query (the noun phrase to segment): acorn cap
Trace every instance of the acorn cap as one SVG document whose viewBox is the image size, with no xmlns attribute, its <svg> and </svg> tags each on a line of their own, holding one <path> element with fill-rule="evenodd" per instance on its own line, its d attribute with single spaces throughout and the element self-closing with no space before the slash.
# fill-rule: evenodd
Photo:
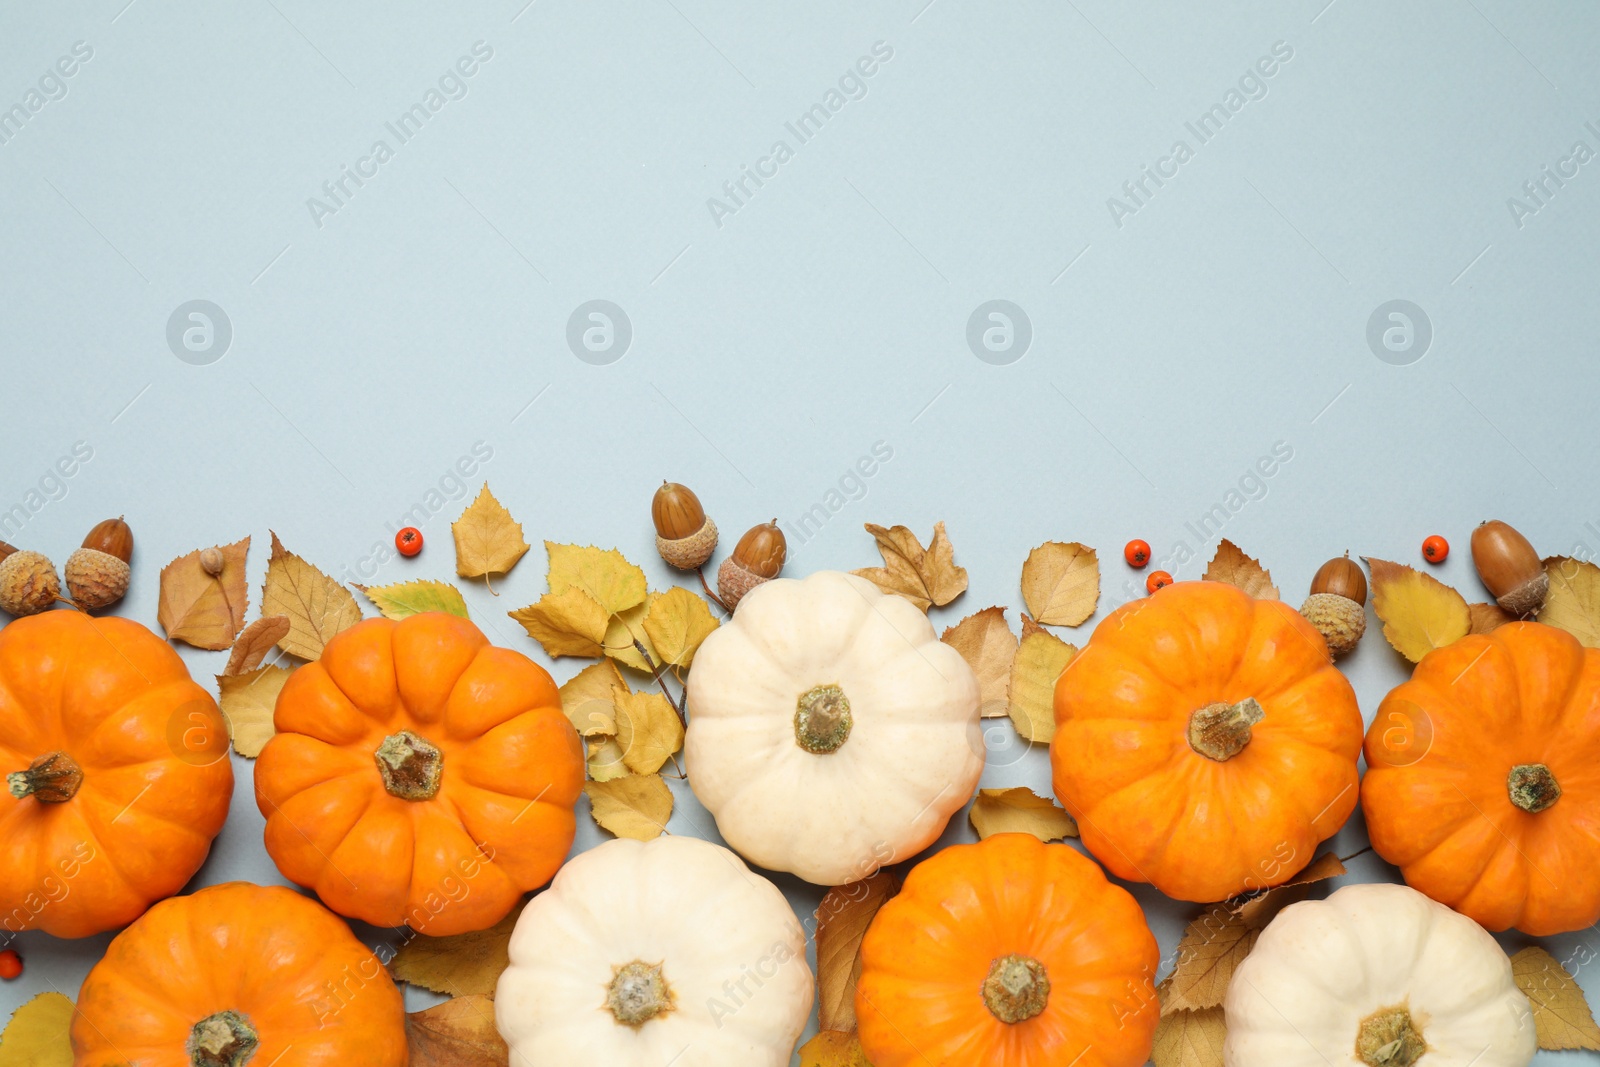
<svg viewBox="0 0 1600 1067">
<path fill-rule="evenodd" d="M 734 611 L 740 601 L 754 588 L 771 580 L 745 566 L 735 557 L 729 557 L 719 566 L 717 577 L 718 596 L 730 611 Z"/>
<path fill-rule="evenodd" d="M 33 615 L 51 608 L 60 595 L 60 581 L 53 563 L 41 553 L 23 550 L 13 552 L 0 561 L 0 609 L 16 616 Z"/>
<path fill-rule="evenodd" d="M 66 584 L 73 603 L 85 610 L 95 610 L 116 603 L 126 594 L 132 571 L 127 562 L 111 554 L 97 549 L 85 547 L 75 550 L 68 560 L 65 569 Z"/>
<path fill-rule="evenodd" d="M 1363 606 L 1350 598 L 1336 593 L 1312 593 L 1301 607 L 1300 612 L 1324 637 L 1332 654 L 1337 657 L 1351 651 L 1363 636 L 1366 626 L 1366 614 Z"/>
<path fill-rule="evenodd" d="M 656 540 L 658 552 L 668 564 L 679 569 L 690 571 L 697 570 L 710 558 L 718 542 L 718 531 L 713 521 L 707 516 L 698 530 L 690 535 L 676 539 L 668 539 L 658 534 Z"/>
</svg>

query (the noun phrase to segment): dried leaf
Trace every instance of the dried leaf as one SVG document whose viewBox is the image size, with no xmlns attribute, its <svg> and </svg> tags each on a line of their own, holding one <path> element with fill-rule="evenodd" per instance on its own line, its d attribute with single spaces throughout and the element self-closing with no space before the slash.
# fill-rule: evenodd
<svg viewBox="0 0 1600 1067">
<path fill-rule="evenodd" d="M 1568 631 L 1587 647 L 1600 647 L 1600 568 L 1593 563 L 1565 557 L 1552 557 L 1545 560 L 1545 568 L 1549 578 L 1549 589 L 1545 602 L 1538 615 L 1538 621 Z"/>
<path fill-rule="evenodd" d="M 73 1001 L 56 991 L 37 995 L 16 1009 L 0 1037 L 0 1067 L 73 1067 L 74 1061 L 69 1034 L 75 1010 Z"/>
<path fill-rule="evenodd" d="M 581 736 L 587 737 L 615 735 L 617 730 L 613 689 L 627 690 L 627 685 L 613 662 L 604 660 L 586 667 L 559 688 L 563 710 Z"/>
<path fill-rule="evenodd" d="M 361 621 L 362 614 L 353 596 L 339 583 L 300 557 L 285 550 L 276 534 L 272 533 L 272 548 L 262 599 L 262 615 L 286 615 L 290 620 L 290 632 L 278 642 L 284 651 L 307 660 L 317 660 L 330 639 Z"/>
<path fill-rule="evenodd" d="M 1549 1050 L 1579 1049 L 1600 1050 L 1600 1033 L 1581 989 L 1566 970 L 1545 949 L 1530 945 L 1511 957 L 1514 981 L 1530 1001 L 1539 1048 Z"/>
<path fill-rule="evenodd" d="M 624 762 L 623 749 L 612 735 L 592 737 L 587 742 L 587 768 L 590 779 L 597 782 L 607 782 L 626 777 L 632 774 Z"/>
<path fill-rule="evenodd" d="M 943 521 L 935 524 L 933 539 L 926 551 L 908 527 L 896 526 L 891 529 L 869 523 L 864 527 L 875 539 L 884 561 L 884 567 L 858 569 L 852 573 L 869 580 L 885 592 L 903 596 L 925 611 L 932 605 L 944 606 L 968 587 L 967 571 L 953 564 L 953 549 L 947 537 Z"/>
<path fill-rule="evenodd" d="M 653 673 L 650 663 L 660 664 L 643 623 L 657 594 L 651 594 L 645 602 L 612 616 L 609 620 L 603 641 L 605 655 L 628 667 L 646 673 Z M 645 645 L 645 652 L 641 654 L 635 642 Z M 650 658 L 647 662 L 646 653 Z"/>
<path fill-rule="evenodd" d="M 818 981 L 818 1003 L 819 1025 L 823 1030 L 850 1031 L 856 1027 L 855 994 L 862 967 L 860 948 L 869 924 L 882 906 L 899 891 L 898 879 L 888 871 L 879 871 L 867 879 L 830 889 L 816 911 L 818 922 L 815 935 Z"/>
<path fill-rule="evenodd" d="M 547 593 L 536 603 L 508 613 L 511 618 L 522 624 L 528 635 L 537 640 L 552 659 L 562 656 L 595 657 L 604 654 L 602 642 L 606 634 L 608 620 L 604 609 L 582 590 L 569 588 L 563 593 Z"/>
<path fill-rule="evenodd" d="M 646 577 L 641 569 L 628 561 L 615 549 L 601 550 L 595 547 L 558 544 L 546 541 L 545 545 L 549 559 L 548 581 L 552 592 L 559 593 L 574 588 L 583 590 L 611 616 L 644 603 L 647 593 Z"/>
<path fill-rule="evenodd" d="M 1223 1067 L 1223 1049 L 1226 1031 L 1224 1010 L 1220 1007 L 1198 1010 L 1179 1010 L 1162 1016 L 1155 1032 L 1151 1060 L 1154 1067 Z"/>
<path fill-rule="evenodd" d="M 206 572 L 200 562 L 200 549 L 171 561 L 161 572 L 158 621 L 169 637 L 202 649 L 217 651 L 229 648 L 243 625 L 248 603 L 245 567 L 250 538 L 246 537 L 240 541 L 220 548 L 224 560 L 221 572 L 215 578 Z"/>
<path fill-rule="evenodd" d="M 377 607 L 384 617 L 396 620 L 427 612 L 441 612 L 469 619 L 468 611 L 461 591 L 449 583 L 433 580 L 415 580 L 379 587 L 355 586 Z"/>
<path fill-rule="evenodd" d="M 1034 633 L 1050 633 L 1047 629 L 1034 620 L 1034 618 L 1025 612 L 1021 612 L 1022 626 L 1022 638 L 1025 638 Z"/>
<path fill-rule="evenodd" d="M 630 693 L 624 685 L 613 690 L 616 719 L 616 739 L 623 752 L 623 761 L 632 772 L 639 775 L 653 774 L 683 745 L 684 725 L 670 702 L 659 692 Z"/>
<path fill-rule="evenodd" d="M 1272 582 L 1270 574 L 1257 560 L 1247 555 L 1235 544 L 1226 538 L 1220 542 L 1216 553 L 1203 575 L 1203 579 L 1234 585 L 1256 599 L 1281 600 L 1280 592 Z"/>
<path fill-rule="evenodd" d="M 982 717 L 1006 716 L 1008 709 L 1007 696 L 1013 662 L 1018 648 L 1018 641 L 1005 619 L 1005 609 L 997 606 L 988 608 L 967 617 L 945 631 L 940 640 L 957 650 L 973 670 L 979 681 Z"/>
<path fill-rule="evenodd" d="M 1517 617 L 1505 611 L 1496 604 L 1488 603 L 1472 603 L 1468 605 L 1469 617 L 1469 634 L 1486 634 L 1507 623 L 1517 621 Z"/>
<path fill-rule="evenodd" d="M 1371 573 L 1374 610 L 1384 622 L 1384 635 L 1393 647 L 1412 662 L 1418 662 L 1430 651 L 1458 640 L 1470 631 L 1470 615 L 1464 598 L 1454 589 L 1411 567 L 1374 558 L 1366 558 Z"/>
<path fill-rule="evenodd" d="M 283 615 L 274 615 L 258 619 L 243 630 L 235 641 L 223 674 L 229 676 L 238 675 L 250 672 L 260 665 L 272 648 L 290 632 L 290 619 Z"/>
<path fill-rule="evenodd" d="M 509 965 L 508 944 L 521 910 L 520 904 L 495 925 L 483 930 L 439 937 L 414 933 L 400 948 L 388 965 L 396 980 L 449 996 L 493 995 L 499 976 Z"/>
<path fill-rule="evenodd" d="M 1038 795 L 1024 786 L 1000 789 L 980 789 L 969 811 L 969 818 L 981 841 L 999 833 L 1027 833 L 1047 843 L 1078 836 L 1076 821 L 1052 800 Z"/>
<path fill-rule="evenodd" d="M 406 1018 L 407 1039 L 410 1050 L 410 1067 L 508 1067 L 509 1049 L 496 1028 L 494 1001 L 488 996 L 474 995 L 456 998 L 421 1012 L 409 1013 Z"/>
<path fill-rule="evenodd" d="M 1054 692 L 1057 679 L 1077 653 L 1077 649 L 1050 633 L 1041 631 L 1022 638 L 1013 666 L 1008 696 L 1010 717 L 1023 739 L 1047 745 L 1055 732 Z"/>
<path fill-rule="evenodd" d="M 529 549 L 521 527 L 493 495 L 485 483 L 479 495 L 452 526 L 456 552 L 456 568 L 458 576 L 472 578 L 508 573 Z"/>
<path fill-rule="evenodd" d="M 1099 571 L 1096 550 L 1077 543 L 1048 542 L 1032 550 L 1023 566 L 1021 582 L 1024 601 L 1029 611 L 1040 624 L 1078 626 L 1095 612 L 1099 594 Z"/>
<path fill-rule="evenodd" d="M 720 625 L 703 598 L 682 587 L 673 587 L 664 593 L 650 597 L 642 626 L 658 656 L 658 665 L 689 667 L 695 652 L 703 640 Z"/>
<path fill-rule="evenodd" d="M 1256 930 L 1263 929 L 1287 905 L 1305 899 L 1309 894 L 1309 887 L 1318 882 L 1341 876 L 1347 872 L 1343 863 L 1335 853 L 1329 852 L 1319 856 L 1292 878 L 1280 885 L 1264 891 L 1235 898 L 1228 902 L 1233 911 L 1243 919 L 1247 925 Z"/>
<path fill-rule="evenodd" d="M 799 1049 L 800 1067 L 873 1067 L 865 1055 L 855 1031 L 822 1030 Z"/>
<path fill-rule="evenodd" d="M 1175 969 L 1171 975 L 1162 1007 L 1163 1015 L 1173 1012 L 1220 1007 L 1235 969 L 1248 954 L 1261 931 L 1224 903 L 1209 906 L 1203 914 L 1188 925 L 1179 943 Z"/>
<path fill-rule="evenodd" d="M 590 781 L 585 784 L 584 791 L 590 800 L 592 816 L 599 825 L 617 836 L 649 841 L 664 831 L 673 809 L 673 797 L 665 781 L 657 774 L 646 775 L 629 775 L 609 781 Z"/>
<path fill-rule="evenodd" d="M 220 692 L 219 707 L 227 722 L 234 750 L 246 758 L 257 758 L 265 744 L 274 736 L 274 712 L 277 696 L 293 670 L 276 666 L 267 666 L 244 674 L 217 676 Z"/>
</svg>

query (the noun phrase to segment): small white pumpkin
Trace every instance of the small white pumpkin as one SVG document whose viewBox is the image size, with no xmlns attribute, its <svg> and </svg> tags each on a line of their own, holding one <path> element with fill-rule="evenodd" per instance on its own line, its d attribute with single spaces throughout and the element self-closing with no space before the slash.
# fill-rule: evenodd
<svg viewBox="0 0 1600 1067">
<path fill-rule="evenodd" d="M 510 1051 L 510 1067 L 597 1064 L 642 1067 L 786 1067 L 812 1007 L 813 989 L 803 929 L 779 890 L 725 848 L 698 839 L 666 835 L 647 842 L 615 839 L 574 857 L 521 913 L 509 944 L 510 963 L 499 980 L 495 997 L 496 1024 Z"/>
<path fill-rule="evenodd" d="M 1270 923 L 1233 976 L 1225 1000 L 1227 1034 L 1223 1052 L 1228 1067 L 1527 1067 L 1536 1051 L 1536 1035 L 1528 1000 L 1513 982 L 1510 961 L 1493 937 L 1474 921 L 1408 887 L 1395 884 L 1362 884 L 1341 888 L 1324 900 L 1291 904 Z"/>
<path fill-rule="evenodd" d="M 973 793 L 985 762 L 976 677 L 957 651 L 939 641 L 931 622 L 913 604 L 853 575 L 823 571 L 801 580 L 774 579 L 746 594 L 733 618 L 703 641 L 689 676 L 685 762 L 693 792 L 714 816 L 723 839 L 753 863 L 823 885 L 839 885 L 866 877 L 885 864 L 909 858 L 932 843 Z"/>
</svg>

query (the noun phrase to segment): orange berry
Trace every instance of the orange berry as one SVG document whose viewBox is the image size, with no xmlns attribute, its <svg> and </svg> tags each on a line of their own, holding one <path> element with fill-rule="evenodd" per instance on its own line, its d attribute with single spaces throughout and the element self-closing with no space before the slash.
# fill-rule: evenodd
<svg viewBox="0 0 1600 1067">
<path fill-rule="evenodd" d="M 1444 537 L 1437 535 L 1433 535 L 1426 538 L 1422 545 L 1422 554 L 1429 563 L 1439 563 L 1444 561 L 1448 556 L 1450 549 L 1448 541 Z"/>
<path fill-rule="evenodd" d="M 420 530 L 414 527 L 405 527 L 397 532 L 395 539 L 396 547 L 400 554 L 407 557 L 414 557 L 423 549 L 424 540 Z"/>
<path fill-rule="evenodd" d="M 1151 558 L 1151 550 L 1149 544 L 1141 539 L 1134 539 L 1127 543 L 1124 550 L 1124 557 L 1127 564 L 1135 568 L 1144 568 Z"/>
<path fill-rule="evenodd" d="M 20 977 L 23 972 L 23 962 L 17 951 L 10 949 L 0 951 L 0 979 L 9 981 Z"/>
<path fill-rule="evenodd" d="M 1147 593 L 1153 594 L 1158 590 L 1173 583 L 1173 578 L 1169 573 L 1163 570 L 1156 570 L 1149 575 L 1146 582 Z"/>
</svg>

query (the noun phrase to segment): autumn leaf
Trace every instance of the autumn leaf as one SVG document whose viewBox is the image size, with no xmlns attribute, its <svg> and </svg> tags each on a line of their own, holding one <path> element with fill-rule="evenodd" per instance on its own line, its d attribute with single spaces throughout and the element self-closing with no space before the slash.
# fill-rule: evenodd
<svg viewBox="0 0 1600 1067">
<path fill-rule="evenodd" d="M 616 739 L 623 752 L 623 761 L 632 772 L 639 775 L 653 774 L 675 753 L 682 747 L 684 736 L 683 724 L 671 703 L 659 692 L 631 693 L 624 686 L 613 689 L 616 720 Z"/>
<path fill-rule="evenodd" d="M 559 688 L 563 710 L 581 736 L 615 735 L 617 728 L 613 689 L 627 690 L 627 685 L 614 663 L 609 660 L 603 660 L 585 668 Z"/>
<path fill-rule="evenodd" d="M 616 740 L 614 736 L 607 735 L 593 737 L 587 740 L 587 768 L 590 779 L 597 782 L 607 782 L 628 776 L 632 773 L 625 764 L 623 750 Z"/>
<path fill-rule="evenodd" d="M 1513 979 L 1530 1001 L 1539 1048 L 1549 1050 L 1579 1049 L 1600 1050 L 1600 1033 L 1581 989 L 1562 965 L 1540 946 L 1528 946 L 1511 957 Z"/>
<path fill-rule="evenodd" d="M 158 621 L 169 637 L 202 649 L 217 651 L 229 648 L 243 625 L 248 603 L 245 567 L 250 538 L 246 537 L 240 541 L 220 548 L 224 567 L 215 578 L 206 572 L 200 561 L 201 550 L 196 550 L 174 560 L 161 570 Z"/>
<path fill-rule="evenodd" d="M 244 674 L 217 676 L 220 692 L 219 707 L 227 722 L 234 750 L 246 758 L 257 758 L 265 745 L 274 735 L 274 712 L 277 696 L 293 670 L 276 666 L 267 666 Z"/>
<path fill-rule="evenodd" d="M 933 539 L 927 550 L 907 527 L 897 526 L 890 529 L 870 523 L 864 527 L 875 539 L 884 561 L 884 567 L 858 569 L 852 573 L 871 581 L 886 593 L 901 595 L 926 612 L 931 605 L 946 605 L 968 587 L 967 571 L 953 564 L 953 549 L 946 534 L 943 521 L 935 524 Z"/>
<path fill-rule="evenodd" d="M 605 655 L 626 666 L 645 673 L 653 673 L 651 663 L 660 664 L 643 624 L 656 595 L 651 595 L 645 602 L 612 616 L 609 620 L 603 642 L 603 651 Z M 644 646 L 644 653 L 640 652 L 635 642 Z"/>
<path fill-rule="evenodd" d="M 1022 638 L 1013 666 L 1009 690 L 1009 714 L 1020 735 L 1027 740 L 1047 745 L 1055 732 L 1054 695 L 1056 681 L 1076 654 L 1078 649 L 1050 633 L 1041 631 Z"/>
<path fill-rule="evenodd" d="M 339 583 L 300 557 L 285 550 L 276 534 L 272 533 L 272 547 L 262 601 L 262 616 L 285 615 L 290 619 L 290 632 L 278 642 L 283 651 L 307 660 L 318 660 L 329 639 L 362 621 L 361 611 L 353 596 Z"/>
<path fill-rule="evenodd" d="M 590 781 L 585 784 L 584 791 L 590 800 L 592 816 L 600 826 L 617 836 L 641 840 L 649 840 L 659 836 L 664 830 L 673 809 L 673 797 L 665 781 L 657 774 L 645 775 L 629 775 L 608 781 Z"/>
<path fill-rule="evenodd" d="M 356 586 L 379 610 L 385 618 L 396 620 L 427 612 L 441 612 L 469 619 L 468 610 L 461 592 L 451 584 L 434 580 L 415 580 L 381 587 Z"/>
<path fill-rule="evenodd" d="M 860 948 L 869 924 L 882 906 L 898 892 L 899 880 L 888 871 L 879 871 L 867 879 L 830 889 L 816 911 L 818 923 L 815 934 L 818 981 L 818 1003 L 819 1025 L 823 1030 L 850 1031 L 856 1027 L 855 994 L 862 967 Z"/>
<path fill-rule="evenodd" d="M 594 547 L 559 544 L 545 541 L 549 561 L 548 580 L 552 593 L 560 593 L 575 588 L 587 593 L 609 615 L 614 615 L 643 604 L 648 593 L 645 573 L 614 549 L 602 550 Z"/>
<path fill-rule="evenodd" d="M 1079 836 L 1075 819 L 1051 800 L 1040 796 L 1024 786 L 1000 789 L 980 789 L 969 812 L 969 818 L 981 841 L 1000 833 L 1027 833 L 1046 843 Z"/>
<path fill-rule="evenodd" d="M 1375 558 L 1365 558 L 1371 572 L 1374 610 L 1384 623 L 1384 635 L 1393 647 L 1412 662 L 1418 662 L 1430 651 L 1458 640 L 1469 632 L 1471 621 L 1467 603 L 1458 592 L 1430 576 L 1407 566 Z"/>
<path fill-rule="evenodd" d="M 855 1031 L 822 1030 L 799 1049 L 800 1067 L 873 1067 L 866 1057 Z"/>
<path fill-rule="evenodd" d="M 456 549 L 456 568 L 458 576 L 472 578 L 508 573 L 529 549 L 521 527 L 493 495 L 485 483 L 479 495 L 451 527 Z"/>
<path fill-rule="evenodd" d="M 547 593 L 536 603 L 508 613 L 511 618 L 522 624 L 528 635 L 537 640 L 552 659 L 562 656 L 593 657 L 604 654 L 602 643 L 606 635 L 608 619 L 604 609 L 580 589 L 568 589 L 562 593 Z"/>
<path fill-rule="evenodd" d="M 483 930 L 440 937 L 415 934 L 398 949 L 388 967 L 396 979 L 446 996 L 493 995 L 499 976 L 509 965 L 508 944 L 521 910 L 519 905 L 493 926 Z"/>
<path fill-rule="evenodd" d="M 1544 561 L 1549 580 L 1549 588 L 1545 602 L 1537 617 L 1538 621 L 1567 631 L 1588 647 L 1600 647 L 1600 568 L 1593 563 L 1565 557 L 1552 557 Z"/>
<path fill-rule="evenodd" d="M 657 656 L 659 665 L 689 667 L 695 653 L 702 641 L 720 625 L 703 598 L 682 587 L 673 587 L 664 593 L 651 597 L 642 625 Z"/>
<path fill-rule="evenodd" d="M 1256 599 L 1281 600 L 1280 592 L 1272 582 L 1270 574 L 1257 560 L 1247 555 L 1235 544 L 1227 539 L 1223 539 L 1203 576 L 1204 580 L 1216 581 L 1234 585 Z"/>
<path fill-rule="evenodd" d="M 1032 550 L 1023 566 L 1021 583 L 1024 601 L 1034 618 L 1041 624 L 1079 626 L 1095 612 L 1099 594 L 1099 570 L 1096 550 L 1077 543 L 1048 542 Z"/>
<path fill-rule="evenodd" d="M 1025 612 L 1020 613 L 1022 624 L 1022 638 L 1025 638 L 1034 633 L 1050 633 L 1047 629 L 1039 624 L 1032 616 Z"/>
<path fill-rule="evenodd" d="M 274 615 L 258 619 L 245 628 L 234 642 L 229 659 L 223 673 L 228 676 L 245 674 L 259 666 L 273 647 L 290 632 L 290 619 L 283 615 Z"/>
<path fill-rule="evenodd" d="M 0 1067 L 73 1067 L 74 1061 L 69 1034 L 75 1011 L 73 1001 L 56 991 L 37 995 L 16 1009 L 0 1038 Z"/>
<path fill-rule="evenodd" d="M 1472 603 L 1468 605 L 1469 617 L 1469 634 L 1486 634 L 1507 623 L 1517 621 L 1517 617 L 1505 611 L 1496 604 L 1490 603 Z"/>
<path fill-rule="evenodd" d="M 1273 888 L 1235 898 L 1227 903 L 1248 926 L 1258 930 L 1263 929 L 1284 907 L 1305 899 L 1309 894 L 1309 888 L 1316 883 L 1344 875 L 1347 871 L 1343 863 L 1335 853 L 1329 852 L 1319 856 L 1292 878 Z"/>
<path fill-rule="evenodd" d="M 967 617 L 945 631 L 940 640 L 958 650 L 979 680 L 982 717 L 1006 716 L 1008 709 L 1007 697 L 1012 667 L 1019 643 L 1005 619 L 1005 609 L 997 606 L 988 608 Z"/>
<path fill-rule="evenodd" d="M 1197 1010 L 1176 1010 L 1162 1015 L 1155 1032 L 1150 1062 L 1156 1067 L 1223 1067 L 1223 1048 L 1226 1035 L 1225 1014 L 1221 1006 Z"/>
<path fill-rule="evenodd" d="M 410 1050 L 409 1067 L 508 1067 L 510 1050 L 496 1028 L 494 1001 L 485 994 L 454 998 L 427 1010 L 408 1014 L 406 1018 L 407 1039 Z"/>
</svg>

